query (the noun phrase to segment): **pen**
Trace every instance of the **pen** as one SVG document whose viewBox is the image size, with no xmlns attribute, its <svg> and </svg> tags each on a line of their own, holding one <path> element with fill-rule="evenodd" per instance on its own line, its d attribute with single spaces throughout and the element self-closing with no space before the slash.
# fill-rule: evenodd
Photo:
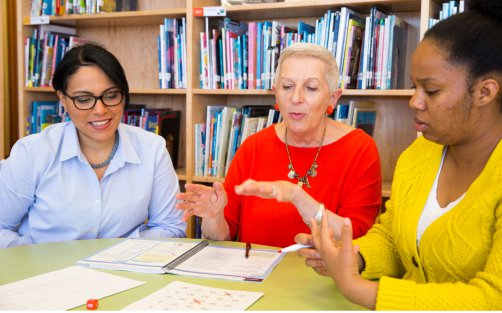
<svg viewBox="0 0 502 313">
<path fill-rule="evenodd" d="M 248 242 L 247 244 L 246 242 L 245 257 L 245 258 L 249 258 L 249 253 L 251 248 L 251 244 Z"/>
<path fill-rule="evenodd" d="M 283 248 L 277 251 L 280 253 L 282 253 L 293 252 L 303 248 L 312 248 L 312 246 L 310 245 L 298 244 L 294 244 L 287 247 Z"/>
</svg>

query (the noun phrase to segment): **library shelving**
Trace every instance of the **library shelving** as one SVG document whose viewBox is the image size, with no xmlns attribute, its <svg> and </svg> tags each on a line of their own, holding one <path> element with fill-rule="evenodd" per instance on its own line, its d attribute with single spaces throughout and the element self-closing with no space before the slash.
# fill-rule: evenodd
<svg viewBox="0 0 502 313">
<path fill-rule="evenodd" d="M 204 18 L 194 16 L 194 8 L 221 5 L 219 0 L 172 0 L 168 1 L 138 0 L 138 11 L 95 14 L 50 16 L 50 24 L 69 25 L 76 27 L 78 36 L 99 42 L 116 55 L 123 65 L 131 87 L 131 103 L 143 103 L 152 108 L 169 108 L 182 111 L 180 147 L 177 173 L 181 181 L 207 183 L 224 180 L 222 178 L 194 176 L 194 124 L 205 122 L 207 105 L 221 104 L 237 107 L 248 105 L 272 105 L 275 101 L 271 90 L 207 90 L 199 88 L 200 48 L 200 32 L 204 31 Z M 287 23 L 294 23 L 300 20 L 311 22 L 320 17 L 329 9 L 337 9 L 344 6 L 367 16 L 374 4 L 408 22 L 407 65 L 411 54 L 426 30 L 429 17 L 440 9 L 441 4 L 433 0 L 332 0 L 289 1 L 284 2 L 247 4 L 226 7 L 226 17 L 241 21 L 260 21 L 271 19 Z M 417 137 L 412 125 L 413 112 L 408 108 L 408 102 L 413 93 L 407 78 L 403 90 L 366 90 L 348 89 L 343 91 L 341 101 L 347 102 L 351 100 L 374 102 L 379 112 L 374 137 L 380 153 L 383 173 L 383 196 L 389 196 L 393 172 L 398 156 Z M 175 18 L 186 17 L 187 37 L 186 47 L 188 59 L 187 66 L 187 89 L 160 89 L 158 81 L 157 44 L 156 37 L 164 17 Z M 26 87 L 23 76 L 18 82 L 19 137 L 25 136 L 26 120 L 30 113 L 30 103 L 34 100 L 58 100 L 51 87 Z M 22 0 L 17 8 L 17 51 L 19 58 L 16 66 L 18 73 L 24 73 L 24 38 L 31 35 L 33 26 L 29 17 L 31 0 Z M 193 233 L 189 228 L 188 235 L 192 237 Z"/>
</svg>

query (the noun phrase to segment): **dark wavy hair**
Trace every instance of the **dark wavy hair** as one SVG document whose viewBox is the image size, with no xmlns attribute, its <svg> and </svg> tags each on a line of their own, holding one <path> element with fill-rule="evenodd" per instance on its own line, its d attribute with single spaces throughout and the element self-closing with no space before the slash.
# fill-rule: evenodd
<svg viewBox="0 0 502 313">
<path fill-rule="evenodd" d="M 53 88 L 57 91 L 66 92 L 66 91 L 70 77 L 75 74 L 80 67 L 92 65 L 98 66 L 114 84 L 124 92 L 125 102 L 125 108 L 127 108 L 130 99 L 128 82 L 125 75 L 125 71 L 116 57 L 102 46 L 94 42 L 89 42 L 84 44 L 76 46 L 69 50 L 55 69 L 54 76 L 52 82 Z"/>
<path fill-rule="evenodd" d="M 432 41 L 445 52 L 445 56 L 450 63 L 465 66 L 468 72 L 467 82 L 470 88 L 476 79 L 488 75 L 493 75 L 502 87 L 502 1 L 498 0 L 472 0 L 466 2 L 466 11 L 462 13 L 454 15 L 436 24 L 425 33 L 424 38 Z M 502 113 L 502 89 L 498 96 L 501 111 Z"/>
</svg>

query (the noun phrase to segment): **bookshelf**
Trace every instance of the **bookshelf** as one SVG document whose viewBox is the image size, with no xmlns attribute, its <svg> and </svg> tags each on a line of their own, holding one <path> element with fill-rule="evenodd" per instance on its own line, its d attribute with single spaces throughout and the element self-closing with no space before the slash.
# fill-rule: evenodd
<svg viewBox="0 0 502 313">
<path fill-rule="evenodd" d="M 138 11 L 85 15 L 50 16 L 51 24 L 76 26 L 78 36 L 103 43 L 109 50 L 115 54 L 124 66 L 131 87 L 131 103 L 143 103 L 152 108 L 169 108 L 182 111 L 180 147 L 177 173 L 181 181 L 203 183 L 210 183 L 224 180 L 220 178 L 194 176 L 194 124 L 205 122 L 206 106 L 221 104 L 238 107 L 246 105 L 271 105 L 275 102 L 273 94 L 270 90 L 209 90 L 199 89 L 200 32 L 204 30 L 204 18 L 193 16 L 193 9 L 197 7 L 221 5 L 219 0 L 172 0 L 168 1 L 138 0 Z M 348 7 L 366 16 L 373 5 L 377 5 L 391 13 L 398 15 L 409 24 L 408 33 L 407 62 L 426 29 L 429 16 L 438 11 L 441 5 L 433 0 L 319 0 L 289 2 L 251 4 L 227 7 L 227 16 L 235 20 L 248 21 L 276 20 L 287 23 L 295 23 L 300 19 L 310 23 L 323 15 L 327 9 L 338 9 L 342 6 Z M 404 90 L 344 90 L 341 101 L 373 101 L 379 111 L 374 137 L 381 156 L 384 183 L 383 196 L 388 196 L 395 166 L 398 156 L 416 137 L 416 133 L 412 128 L 412 113 L 408 106 L 408 101 L 413 93 L 407 80 Z M 156 37 L 164 17 L 175 18 L 186 17 L 187 35 L 187 89 L 159 89 L 158 84 L 157 45 Z M 34 100 L 58 100 L 51 87 L 25 87 L 23 76 L 18 82 L 18 137 L 25 136 L 26 117 L 30 114 L 30 103 Z M 30 24 L 29 16 L 31 0 L 21 0 L 16 12 L 17 31 L 17 55 L 24 56 L 23 39 L 30 34 L 34 26 Z M 18 73 L 24 73 L 23 57 L 19 57 L 16 67 Z M 189 227 L 188 236 L 193 235 Z"/>
</svg>

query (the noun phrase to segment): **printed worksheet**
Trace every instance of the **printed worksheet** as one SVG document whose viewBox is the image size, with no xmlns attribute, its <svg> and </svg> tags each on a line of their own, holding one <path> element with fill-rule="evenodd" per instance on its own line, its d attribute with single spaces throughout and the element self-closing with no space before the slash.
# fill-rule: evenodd
<svg viewBox="0 0 502 313">
<path fill-rule="evenodd" d="M 0 286 L 0 310 L 48 310 L 55 311 L 66 310 L 86 304 L 88 299 L 99 299 L 145 284 L 145 282 L 139 281 L 78 266 L 69 267 Z"/>
<path fill-rule="evenodd" d="M 284 255 L 274 250 L 269 250 L 251 249 L 247 258 L 245 256 L 244 249 L 215 246 L 208 246 L 190 258 L 174 268 L 170 273 L 181 275 L 199 277 L 208 277 L 224 279 L 255 281 L 260 282 L 264 280 L 278 263 Z"/>
<path fill-rule="evenodd" d="M 262 296 L 263 292 L 253 292 L 223 289 L 204 286 L 175 281 L 146 297 L 122 309 L 139 311 L 152 310 L 158 311 L 165 310 L 175 310 L 220 311 L 224 310 L 241 311 L 245 310 Z"/>
</svg>

